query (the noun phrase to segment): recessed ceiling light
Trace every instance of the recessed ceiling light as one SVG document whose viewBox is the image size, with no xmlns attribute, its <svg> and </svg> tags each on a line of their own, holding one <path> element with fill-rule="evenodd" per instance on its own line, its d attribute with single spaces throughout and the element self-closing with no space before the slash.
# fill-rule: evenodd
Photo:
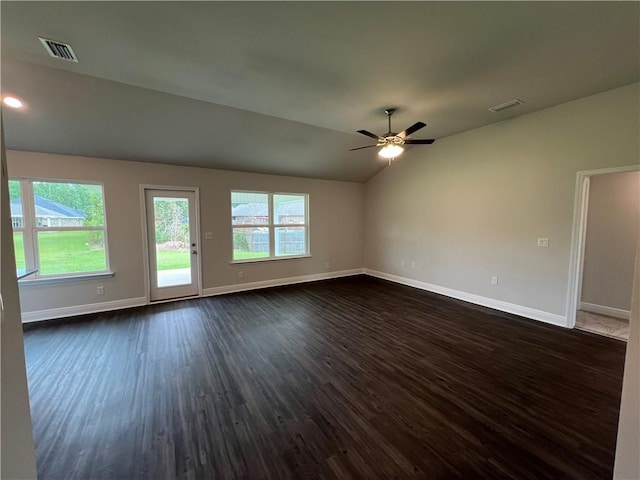
<svg viewBox="0 0 640 480">
<path fill-rule="evenodd" d="M 5 105 L 11 108 L 16 108 L 14 109 L 20 108 L 23 106 L 23 102 L 17 98 L 9 96 L 5 97 L 4 96 L 3 102 Z"/>
</svg>

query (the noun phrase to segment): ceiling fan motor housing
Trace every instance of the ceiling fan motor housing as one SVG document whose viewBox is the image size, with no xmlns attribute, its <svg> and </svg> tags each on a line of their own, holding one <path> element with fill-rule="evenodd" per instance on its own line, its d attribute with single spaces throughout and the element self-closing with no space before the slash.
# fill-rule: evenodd
<svg viewBox="0 0 640 480">
<path fill-rule="evenodd" d="M 381 140 L 383 141 L 379 142 L 377 146 L 383 146 L 389 144 L 393 144 L 401 146 L 405 144 L 405 140 L 396 134 L 392 132 L 390 132 Z"/>
<path fill-rule="evenodd" d="M 384 153 L 395 155 L 402 153 L 404 144 L 429 144 L 435 141 L 431 139 L 415 140 L 407 138 L 418 130 L 426 126 L 424 122 L 417 122 L 400 133 L 391 132 L 391 117 L 396 110 L 396 108 L 385 108 L 384 112 L 388 119 L 388 132 L 382 136 L 377 135 L 365 130 L 359 130 L 356 132 L 377 140 L 376 144 L 352 149 L 350 150 L 357 150 L 374 147 L 383 147 L 379 153 L 383 157 L 388 158 Z"/>
</svg>

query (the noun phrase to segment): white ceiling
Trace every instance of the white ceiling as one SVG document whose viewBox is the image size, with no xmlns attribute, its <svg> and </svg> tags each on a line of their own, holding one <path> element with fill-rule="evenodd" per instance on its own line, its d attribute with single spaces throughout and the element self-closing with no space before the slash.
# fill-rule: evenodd
<svg viewBox="0 0 640 480">
<path fill-rule="evenodd" d="M 640 2 L 15 2 L 1 2 L 2 92 L 18 95 L 29 104 L 23 111 L 5 111 L 6 142 L 9 148 L 201 166 L 321 178 L 364 181 L 386 165 L 371 149 L 349 153 L 348 149 L 372 143 L 354 130 L 387 131 L 383 107 L 399 107 L 392 121 L 396 132 L 420 120 L 428 125 L 413 138 L 439 138 L 640 80 Z M 40 36 L 71 43 L 80 60 L 78 64 L 50 58 L 36 37 Z M 496 115 L 487 111 L 487 107 L 515 98 L 523 99 L 526 104 Z M 419 145 L 404 154 L 409 155 L 434 147 Z"/>
</svg>

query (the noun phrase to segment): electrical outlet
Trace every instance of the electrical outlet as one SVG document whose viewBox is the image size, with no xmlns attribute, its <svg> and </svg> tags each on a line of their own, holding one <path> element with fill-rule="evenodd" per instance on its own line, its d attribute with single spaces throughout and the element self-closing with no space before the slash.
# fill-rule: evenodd
<svg viewBox="0 0 640 480">
<path fill-rule="evenodd" d="M 401 260 L 400 262 L 400 266 L 403 267 L 405 266 L 405 260 Z"/>
<path fill-rule="evenodd" d="M 414 269 L 416 268 L 416 264 L 415 262 L 411 262 L 411 268 Z"/>
<path fill-rule="evenodd" d="M 491 285 L 498 285 L 498 277 L 496 276 L 492 276 L 491 279 Z"/>
<path fill-rule="evenodd" d="M 97 294 L 100 295 L 104 295 L 104 286 L 97 286 Z"/>
<path fill-rule="evenodd" d="M 239 271 L 238 274 L 239 278 L 242 279 L 244 278 L 244 273 L 241 271 Z"/>
<path fill-rule="evenodd" d="M 213 233 L 211 232 L 206 232 L 205 235 L 205 239 L 209 240 L 213 239 Z"/>
<path fill-rule="evenodd" d="M 330 262 L 326 262 L 325 264 L 325 268 L 328 269 L 330 268 Z"/>
<path fill-rule="evenodd" d="M 549 247 L 549 239 L 547 238 L 538 238 L 537 241 L 537 246 L 540 247 Z"/>
</svg>

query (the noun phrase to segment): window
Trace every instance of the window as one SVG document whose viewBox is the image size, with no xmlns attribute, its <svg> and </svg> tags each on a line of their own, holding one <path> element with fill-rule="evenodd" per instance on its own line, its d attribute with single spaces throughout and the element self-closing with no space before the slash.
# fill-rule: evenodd
<svg viewBox="0 0 640 480">
<path fill-rule="evenodd" d="M 102 185 L 83 183 L 71 183 L 59 181 L 23 179 L 9 179 L 10 204 L 16 259 L 17 270 L 38 270 L 34 277 L 46 277 L 103 272 L 108 271 L 103 193 Z"/>
<path fill-rule="evenodd" d="M 299 194 L 231 191 L 231 198 L 233 242 L 233 261 L 269 259 L 302 256 L 308 255 L 308 194 Z"/>
</svg>

